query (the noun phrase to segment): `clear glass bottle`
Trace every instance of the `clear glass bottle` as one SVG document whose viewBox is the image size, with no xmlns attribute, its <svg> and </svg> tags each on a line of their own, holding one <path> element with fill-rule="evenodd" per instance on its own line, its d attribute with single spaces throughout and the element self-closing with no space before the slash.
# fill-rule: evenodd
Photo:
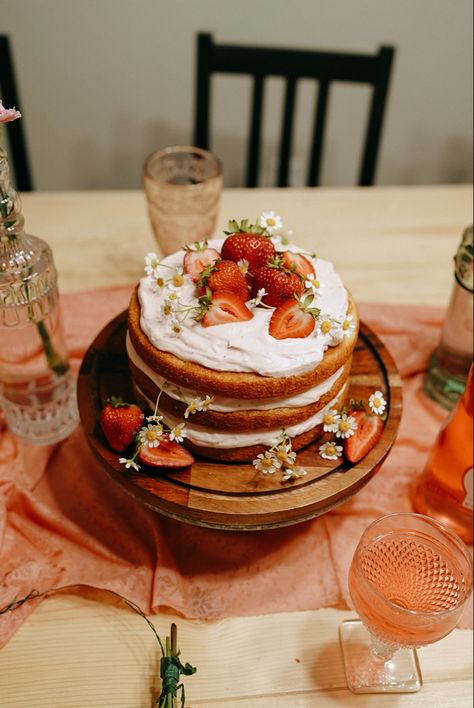
<svg viewBox="0 0 474 708">
<path fill-rule="evenodd" d="M 0 146 L 0 407 L 12 432 L 31 443 L 51 444 L 67 437 L 78 424 L 78 417 L 75 382 L 71 374 L 63 332 L 56 271 L 51 250 L 47 243 L 39 238 L 25 233 L 19 196 L 11 185 L 9 164 L 5 150 Z"/>
<path fill-rule="evenodd" d="M 435 518 L 445 523 L 467 543 L 472 544 L 473 540 L 473 409 L 474 404 L 473 381 L 473 366 L 471 365 L 465 390 L 455 407 L 448 416 L 441 429 L 430 453 L 426 466 L 415 491 L 413 502 L 416 511 Z"/>
<path fill-rule="evenodd" d="M 424 390 L 433 399 L 450 411 L 464 390 L 467 376 L 473 357 L 473 230 L 471 225 L 464 231 L 462 239 L 454 259 L 454 275 L 455 279 L 449 304 L 444 322 L 439 345 L 432 354 L 424 380 Z"/>
</svg>

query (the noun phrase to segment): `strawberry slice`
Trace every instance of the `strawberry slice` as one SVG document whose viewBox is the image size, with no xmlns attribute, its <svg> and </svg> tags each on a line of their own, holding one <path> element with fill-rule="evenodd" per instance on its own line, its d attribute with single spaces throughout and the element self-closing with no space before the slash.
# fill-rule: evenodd
<svg viewBox="0 0 474 708">
<path fill-rule="evenodd" d="M 283 264 L 287 269 L 300 275 L 304 279 L 315 277 L 315 270 L 311 263 L 306 257 L 301 254 L 289 251 L 285 251 L 280 254 L 282 259 Z"/>
<path fill-rule="evenodd" d="M 204 304 L 205 308 L 205 313 L 202 318 L 201 323 L 206 327 L 228 323 L 249 320 L 253 318 L 252 312 L 246 307 L 245 303 L 238 295 L 233 292 L 224 290 L 211 293 L 208 289 L 208 294 L 200 300 L 207 300 Z"/>
<path fill-rule="evenodd" d="M 193 282 L 197 282 L 200 274 L 206 267 L 214 263 L 220 256 L 219 252 L 215 249 L 198 244 L 194 250 L 190 247 L 186 247 L 186 252 L 183 261 L 183 265 L 184 273 L 191 276 Z"/>
<path fill-rule="evenodd" d="M 382 434 L 384 423 L 378 415 L 369 414 L 362 410 L 351 411 L 351 416 L 355 418 L 357 423 L 357 428 L 352 436 L 344 440 L 344 454 L 347 460 L 352 463 L 356 463 L 362 459 L 374 446 Z"/>
<path fill-rule="evenodd" d="M 191 465 L 194 461 L 193 456 L 179 443 L 170 440 L 168 434 L 164 434 L 158 447 L 143 447 L 137 455 L 138 462 L 149 467 L 162 468 L 182 468 Z"/>
<path fill-rule="evenodd" d="M 271 336 L 277 339 L 296 338 L 303 338 L 308 336 L 313 330 L 315 326 L 315 319 L 313 314 L 302 307 L 297 300 L 293 298 L 285 301 L 275 309 L 270 320 L 269 327 L 269 332 Z"/>
</svg>

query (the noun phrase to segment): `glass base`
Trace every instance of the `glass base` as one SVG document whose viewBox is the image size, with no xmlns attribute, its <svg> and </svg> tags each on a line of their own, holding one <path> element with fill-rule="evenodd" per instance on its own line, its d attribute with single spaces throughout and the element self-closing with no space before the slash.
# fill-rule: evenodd
<svg viewBox="0 0 474 708">
<path fill-rule="evenodd" d="M 341 623 L 339 630 L 340 641 L 343 653 L 344 665 L 348 688 L 354 693 L 414 693 L 420 690 L 422 683 L 422 679 L 417 655 L 414 649 L 401 648 L 397 650 L 389 660 L 385 661 L 381 660 L 377 661 L 371 651 L 372 641 L 371 635 L 360 620 L 348 620 Z"/>
<path fill-rule="evenodd" d="M 27 395 L 23 393 L 22 398 L 14 402 L 9 398 L 0 394 L 0 406 L 3 410 L 6 421 L 12 433 L 25 442 L 34 444 L 47 445 L 56 443 L 66 438 L 72 433 L 79 423 L 79 416 L 76 395 L 76 384 L 69 371 L 60 381 L 50 388 L 46 387 L 39 396 L 34 393 Z"/>
</svg>

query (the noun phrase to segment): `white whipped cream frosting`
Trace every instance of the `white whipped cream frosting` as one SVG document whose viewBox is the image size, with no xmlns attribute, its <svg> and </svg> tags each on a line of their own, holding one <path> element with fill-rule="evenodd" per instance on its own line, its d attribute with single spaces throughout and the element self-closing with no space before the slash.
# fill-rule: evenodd
<svg viewBox="0 0 474 708">
<path fill-rule="evenodd" d="M 277 442 L 281 435 L 282 428 L 274 429 L 259 429 L 248 432 L 239 432 L 227 430 L 218 430 L 196 425 L 186 420 L 186 437 L 193 443 L 199 446 L 220 449 L 244 447 L 251 445 L 264 445 L 269 447 Z M 285 432 L 292 438 L 308 431 L 322 423 L 325 414 L 335 406 L 341 393 L 334 398 L 320 411 L 299 423 L 285 428 Z M 160 409 L 164 421 L 171 429 L 184 421 Z M 141 393 L 151 408 L 155 405 Z"/>
<path fill-rule="evenodd" d="M 342 338 L 341 332 L 323 334 L 316 328 L 306 338 L 277 340 L 268 333 L 269 323 L 274 308 L 250 307 L 254 315 L 251 320 L 206 327 L 194 319 L 191 312 L 182 323 L 182 331 L 177 335 L 171 331 L 169 319 L 162 311 L 169 291 L 166 287 L 159 288 L 156 284 L 156 277 L 146 275 L 139 281 L 138 296 L 141 307 L 141 328 L 152 344 L 159 349 L 176 355 L 183 360 L 193 362 L 218 371 L 249 372 L 271 377 L 283 377 L 301 374 L 312 369 L 320 363 L 327 348 L 338 344 Z M 283 248 L 298 253 L 304 253 L 313 264 L 320 286 L 311 306 L 320 308 L 321 313 L 339 321 L 345 318 L 348 308 L 348 296 L 341 280 L 331 263 L 320 258 L 310 258 L 304 251 L 292 243 Z M 185 276 L 185 284 L 175 290 L 180 303 L 184 307 L 197 304 L 196 287 L 189 276 Z M 158 276 L 168 280 L 171 273 L 170 267 L 182 268 L 184 251 L 180 250 L 162 260 L 156 272 Z M 209 240 L 209 246 L 220 251 L 223 240 Z M 278 249 L 280 243 L 274 239 Z"/>
<path fill-rule="evenodd" d="M 303 392 L 287 397 L 248 399 L 240 399 L 227 397 L 215 394 L 212 403 L 208 406 L 208 410 L 220 412 L 232 412 L 238 410 L 267 410 L 284 407 L 299 407 L 309 405 L 318 401 L 322 396 L 328 392 L 343 373 L 343 366 L 323 382 Z M 200 396 L 201 392 L 171 383 L 152 370 L 139 356 L 133 346 L 127 332 L 126 343 L 127 354 L 131 362 L 139 369 L 160 389 L 165 388 L 165 393 L 175 400 L 188 402 Z"/>
</svg>

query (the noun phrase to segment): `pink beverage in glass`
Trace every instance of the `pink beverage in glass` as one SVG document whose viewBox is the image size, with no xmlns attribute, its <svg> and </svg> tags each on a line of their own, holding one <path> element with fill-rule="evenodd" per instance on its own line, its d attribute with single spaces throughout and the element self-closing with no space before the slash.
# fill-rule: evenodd
<svg viewBox="0 0 474 708">
<path fill-rule="evenodd" d="M 455 535 L 433 520 L 429 519 L 434 527 L 434 533 L 428 532 L 421 527 L 383 529 L 380 534 L 359 545 L 354 556 L 349 574 L 349 588 L 354 605 L 367 629 L 382 642 L 400 647 L 417 647 L 435 642 L 450 633 L 457 624 L 471 590 L 472 582 L 472 569 L 471 560 L 464 545 Z M 417 516 L 421 520 L 427 517 Z"/>
</svg>

